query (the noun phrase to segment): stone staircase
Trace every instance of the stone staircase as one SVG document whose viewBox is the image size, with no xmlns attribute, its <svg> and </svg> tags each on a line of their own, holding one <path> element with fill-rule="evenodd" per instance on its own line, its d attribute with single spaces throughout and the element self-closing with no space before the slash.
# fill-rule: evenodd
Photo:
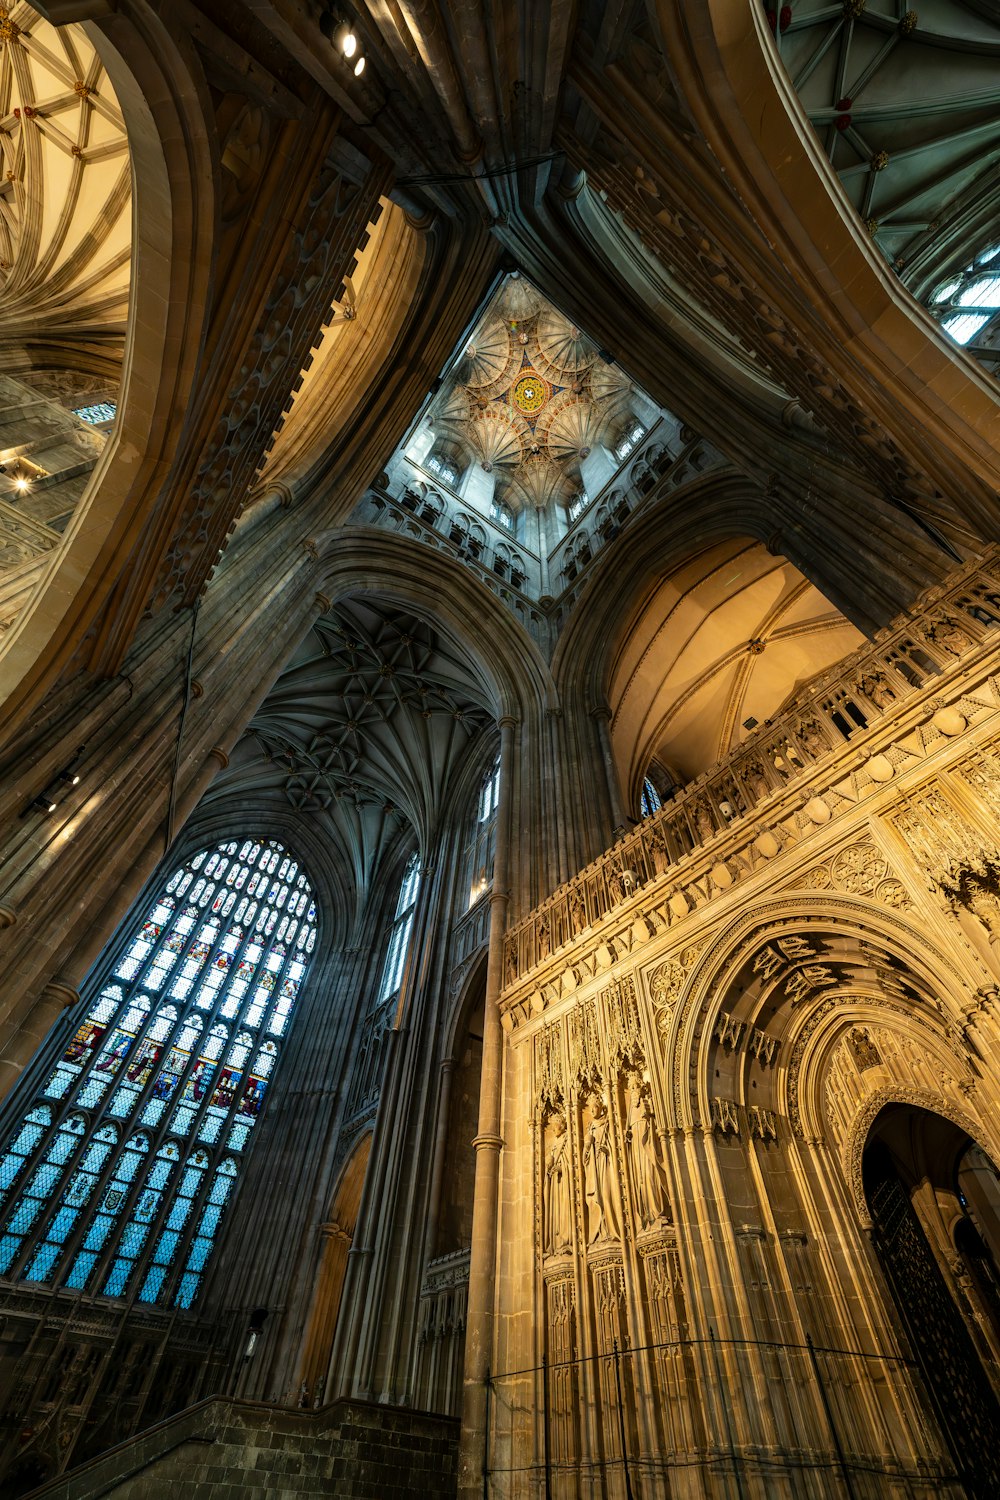
<svg viewBox="0 0 1000 1500">
<path fill-rule="evenodd" d="M 275 1500 L 279 1497 L 335 1497 L 346 1500 L 453 1500 L 456 1490 L 458 1421 L 447 1417 L 352 1400 L 340 1400 L 314 1413 L 265 1404 L 214 1396 L 183 1411 L 33 1490 L 21 1500 L 164 1500 L 165 1496 L 206 1500 Z"/>
</svg>

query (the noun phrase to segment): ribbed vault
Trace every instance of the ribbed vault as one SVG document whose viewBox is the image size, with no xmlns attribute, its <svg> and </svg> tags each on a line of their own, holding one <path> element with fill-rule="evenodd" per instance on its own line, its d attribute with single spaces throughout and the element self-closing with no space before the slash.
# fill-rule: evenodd
<svg viewBox="0 0 1000 1500">
<path fill-rule="evenodd" d="M 123 355 L 128 304 L 132 232 L 130 162 L 124 122 L 112 84 L 89 38 L 80 27 L 52 27 L 25 3 L 0 7 L 0 343 L 7 373 L 76 371 L 82 378 L 78 389 L 116 389 Z M 63 394 L 58 382 L 47 387 Z"/>
<path fill-rule="evenodd" d="M 609 688 L 613 742 L 631 783 L 638 769 L 653 756 L 681 781 L 688 781 L 721 759 L 754 727 L 774 715 L 793 692 L 863 642 L 863 637 L 786 559 L 771 555 L 762 545 L 737 538 L 713 547 L 664 577 L 650 592 L 628 627 L 613 667 Z"/>
<path fill-rule="evenodd" d="M 491 723 L 490 693 L 462 651 L 434 626 L 385 601 L 355 598 L 337 605 L 317 621 L 265 699 L 236 748 L 230 766 L 213 788 L 212 796 L 279 802 L 320 825 L 347 861 L 359 902 L 368 892 L 381 856 L 408 826 L 427 848 L 446 803 L 450 781 L 472 745 Z"/>
</svg>

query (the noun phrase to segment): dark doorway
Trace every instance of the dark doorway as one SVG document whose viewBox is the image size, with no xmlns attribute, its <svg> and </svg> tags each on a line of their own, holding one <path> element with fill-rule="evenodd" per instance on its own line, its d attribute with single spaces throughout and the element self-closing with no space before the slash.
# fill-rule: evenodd
<svg viewBox="0 0 1000 1500">
<path fill-rule="evenodd" d="M 993 1381 L 1000 1329 L 994 1322 L 1000 1304 L 990 1304 L 997 1278 L 989 1193 L 980 1181 L 978 1190 L 986 1210 L 976 1216 L 959 1179 L 967 1179 L 971 1141 L 957 1126 L 927 1111 L 905 1106 L 889 1106 L 876 1120 L 863 1160 L 863 1180 L 874 1227 L 873 1240 L 927 1390 L 962 1482 L 973 1500 L 994 1500 L 1000 1493 L 1000 1409 Z M 979 1177 L 991 1176 L 1000 1206 L 1000 1178 L 979 1152 Z"/>
</svg>

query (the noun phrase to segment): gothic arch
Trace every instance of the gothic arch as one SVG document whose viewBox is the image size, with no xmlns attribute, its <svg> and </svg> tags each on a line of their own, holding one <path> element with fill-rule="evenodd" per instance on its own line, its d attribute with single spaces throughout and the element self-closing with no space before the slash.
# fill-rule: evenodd
<svg viewBox="0 0 1000 1500">
<path fill-rule="evenodd" d="M 817 535 L 807 535 L 798 516 L 777 497 L 770 497 L 741 476 L 710 474 L 695 480 L 635 520 L 599 555 L 553 654 L 552 671 L 562 697 L 577 693 L 592 705 L 606 701 L 615 659 L 627 636 L 630 623 L 654 584 L 711 544 L 747 536 L 784 556 L 851 622 L 868 634 L 883 626 L 922 589 L 940 578 L 940 564 L 926 538 L 915 534 L 913 527 L 883 502 L 872 502 L 873 551 L 880 553 L 868 566 L 846 566 L 857 524 L 846 509 L 839 519 L 838 534 L 829 534 L 820 550 Z M 827 513 L 824 520 L 832 533 L 834 518 Z"/>
<path fill-rule="evenodd" d="M 863 1183 L 862 1166 L 864 1151 L 873 1124 L 884 1108 L 893 1103 L 910 1104 L 947 1119 L 964 1131 L 991 1161 L 997 1160 L 999 1141 L 991 1140 L 992 1134 L 975 1115 L 943 1095 L 926 1090 L 893 1085 L 872 1094 L 856 1118 L 845 1146 L 844 1161 L 852 1203 L 862 1228 L 870 1231 L 872 1222 Z"/>
<path fill-rule="evenodd" d="M 959 998 L 970 989 L 969 981 L 908 918 L 861 897 L 840 894 L 822 901 L 795 892 L 752 907 L 698 955 L 675 1005 L 664 1049 L 670 1068 L 667 1103 L 669 1119 L 684 1126 L 711 1119 L 706 1055 L 726 1002 L 745 968 L 765 949 L 786 939 L 832 940 L 842 944 L 877 945 L 887 958 L 902 965 L 900 976 L 905 977 L 925 1004 L 948 1023 L 959 1019 Z M 831 994 L 859 993 L 858 978 L 845 975 L 830 986 Z M 817 956 L 850 967 L 854 959 L 821 953 Z M 807 1017 L 813 1003 L 810 998 L 800 1011 L 792 1004 L 791 1015 Z M 860 992 L 878 993 L 871 979 Z M 775 974 L 788 972 L 776 967 Z"/>
<path fill-rule="evenodd" d="M 405 606 L 445 630 L 463 646 L 480 681 L 489 688 L 497 718 L 508 715 L 522 721 L 554 704 L 555 692 L 550 673 L 537 645 L 495 596 L 482 586 L 461 564 L 442 553 L 380 529 L 355 526 L 321 536 L 316 542 L 321 566 L 317 584 L 333 603 L 356 596 L 374 595 Z M 489 640 L 489 657 L 482 647 Z"/>
</svg>

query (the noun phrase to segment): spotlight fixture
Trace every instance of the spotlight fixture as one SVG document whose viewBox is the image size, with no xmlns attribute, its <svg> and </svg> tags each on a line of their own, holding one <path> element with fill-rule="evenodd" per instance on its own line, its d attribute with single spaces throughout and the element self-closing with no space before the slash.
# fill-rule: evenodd
<svg viewBox="0 0 1000 1500">
<path fill-rule="evenodd" d="M 354 57 L 358 49 L 357 36 L 351 29 L 347 22 L 342 21 L 336 29 L 334 36 L 334 44 L 345 58 L 350 59 Z"/>
<path fill-rule="evenodd" d="M 353 61 L 353 72 L 355 77 L 360 77 L 366 67 L 366 59 L 360 52 L 359 38 L 349 21 L 338 15 L 332 10 L 325 10 L 320 17 L 320 29 L 341 57 L 349 62 Z"/>
<path fill-rule="evenodd" d="M 15 488 L 20 493 L 26 493 L 30 487 L 30 480 L 22 476 L 15 481 Z"/>
</svg>

